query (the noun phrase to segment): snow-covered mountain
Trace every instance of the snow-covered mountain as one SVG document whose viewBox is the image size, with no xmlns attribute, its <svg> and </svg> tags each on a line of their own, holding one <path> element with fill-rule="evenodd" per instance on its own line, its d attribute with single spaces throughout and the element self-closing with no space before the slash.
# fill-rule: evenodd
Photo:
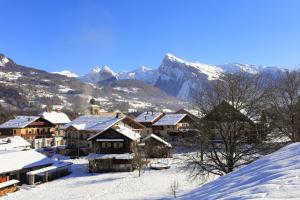
<svg viewBox="0 0 300 200">
<path fill-rule="evenodd" d="M 76 78 L 80 77 L 76 74 L 68 70 L 62 70 L 64 71 L 56 72 L 51 72 L 54 74 L 58 74 L 71 78 Z"/>
<path fill-rule="evenodd" d="M 148 68 L 148 67 L 143 66 L 139 68 L 128 72 L 123 72 L 119 73 L 119 79 L 133 79 L 142 81 L 149 84 L 154 85 L 157 80 L 159 73 L 157 69 Z"/>
<path fill-rule="evenodd" d="M 284 69 L 277 67 L 269 67 L 260 65 L 246 64 L 242 64 L 236 63 L 221 65 L 213 65 L 205 64 L 197 62 L 188 62 L 182 59 L 176 57 L 170 54 L 166 54 L 159 68 L 159 75 L 157 80 L 154 85 L 172 95 L 185 100 L 189 99 L 196 90 L 204 84 L 210 84 L 208 83 L 217 79 L 224 73 L 233 73 L 242 71 L 250 74 L 265 73 L 271 73 L 273 74 Z"/>
<path fill-rule="evenodd" d="M 143 66 L 137 69 L 127 72 L 120 72 L 120 73 L 112 71 L 109 67 L 103 67 L 103 69 L 97 68 L 92 69 L 91 72 L 81 78 L 83 81 L 95 84 L 110 83 L 117 80 L 130 79 L 138 80 L 156 87 L 171 95 L 178 97 L 180 99 L 187 100 L 191 98 L 193 93 L 204 84 L 208 84 L 212 81 L 217 80 L 224 73 L 234 73 L 242 71 L 251 74 L 263 73 L 272 74 L 284 69 L 277 67 L 269 67 L 260 65 L 233 63 L 218 65 L 214 65 L 195 62 L 189 62 L 179 58 L 171 54 L 166 54 L 163 59 L 161 65 L 156 69 L 147 68 Z"/>
<path fill-rule="evenodd" d="M 4 67 L 6 64 L 10 62 L 10 60 L 2 54 L 0 54 L 0 67 Z"/>
<path fill-rule="evenodd" d="M 98 67 L 93 68 L 87 75 L 80 77 L 80 79 L 86 82 L 92 83 L 94 84 L 98 84 L 109 83 L 118 80 L 118 74 L 116 73 L 107 66 L 104 66 L 101 70 L 101 68 L 97 66 Z"/>
<path fill-rule="evenodd" d="M 107 67 L 100 68 L 96 68 L 91 71 L 96 79 L 96 84 L 85 83 L 78 79 L 83 77 L 73 78 L 74 74 L 68 71 L 61 73 L 51 73 L 33 68 L 27 67 L 17 64 L 12 60 L 0 54 L 0 106 L 7 107 L 12 109 L 29 110 L 41 109 L 47 105 L 58 105 L 76 111 L 83 112 L 87 107 L 91 98 L 94 98 L 104 109 L 109 110 L 119 109 L 125 112 L 131 110 L 140 110 L 154 108 L 159 110 L 168 109 L 177 110 L 183 106 L 181 101 L 159 89 L 141 81 L 135 80 L 115 80 L 116 74 Z M 108 81 L 113 78 L 115 81 Z M 106 84 L 106 81 L 111 83 Z M 71 73 L 72 77 L 69 76 Z"/>
</svg>

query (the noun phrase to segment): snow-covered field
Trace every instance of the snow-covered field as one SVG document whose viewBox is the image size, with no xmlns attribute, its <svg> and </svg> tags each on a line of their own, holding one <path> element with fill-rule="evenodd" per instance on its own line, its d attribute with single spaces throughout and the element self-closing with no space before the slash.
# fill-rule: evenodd
<svg viewBox="0 0 300 200">
<path fill-rule="evenodd" d="M 183 195 L 178 199 L 191 199 L 196 200 L 201 199 L 209 199 L 213 200 L 218 199 L 262 199 L 266 200 L 277 199 L 300 199 L 300 143 L 294 143 L 283 148 L 269 155 L 263 157 L 254 162 L 231 173 L 194 190 Z"/>
<path fill-rule="evenodd" d="M 14 193 L 4 197 L 0 200 L 42 200 L 56 199 L 63 200 L 69 200 L 108 199 L 154 199 L 162 197 L 167 197 L 171 195 L 171 191 L 170 186 L 174 181 L 178 181 L 179 185 L 179 190 L 181 193 L 189 191 L 197 187 L 199 183 L 189 180 L 187 172 L 181 170 L 179 162 L 176 158 L 165 160 L 171 164 L 171 169 L 157 171 L 153 170 L 146 170 L 140 178 L 137 171 L 131 172 L 114 173 L 92 174 L 87 173 L 87 161 L 84 159 L 73 160 L 74 164 L 72 168 L 73 173 L 66 177 L 54 181 L 31 187 L 32 186 L 22 186 L 20 190 Z"/>
</svg>

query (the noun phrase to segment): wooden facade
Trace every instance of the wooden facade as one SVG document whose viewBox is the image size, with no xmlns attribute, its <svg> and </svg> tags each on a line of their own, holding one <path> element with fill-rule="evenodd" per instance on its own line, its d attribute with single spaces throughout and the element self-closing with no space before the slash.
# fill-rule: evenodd
<svg viewBox="0 0 300 200">
<path fill-rule="evenodd" d="M 171 134 L 178 133 L 182 131 L 180 130 L 188 129 L 192 120 L 187 114 L 185 117 L 174 125 L 174 124 L 167 125 L 153 126 L 153 133 L 159 136 L 163 137 L 167 137 Z"/>
<path fill-rule="evenodd" d="M 117 131 L 111 128 L 96 137 L 92 139 L 91 144 L 92 142 L 92 150 L 90 150 L 94 153 L 101 154 L 115 154 L 132 153 L 135 151 L 134 150 L 136 142 L 125 136 L 121 134 Z"/>
<path fill-rule="evenodd" d="M 53 133 L 55 130 L 55 125 L 48 121 L 42 118 L 38 118 L 38 119 L 31 123 L 25 127 L 21 128 L 4 128 L 0 129 L 1 135 L 2 136 L 6 137 L 9 136 L 20 136 L 27 140 L 33 140 L 37 138 L 46 138 L 51 137 Z"/>
</svg>

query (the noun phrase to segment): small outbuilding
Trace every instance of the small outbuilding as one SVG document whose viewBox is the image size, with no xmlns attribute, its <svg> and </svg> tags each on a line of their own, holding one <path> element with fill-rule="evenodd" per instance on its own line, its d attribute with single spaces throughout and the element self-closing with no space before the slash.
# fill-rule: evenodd
<svg viewBox="0 0 300 200">
<path fill-rule="evenodd" d="M 149 134 L 151 135 L 146 136 L 142 141 L 145 145 L 142 146 L 144 150 L 145 155 L 150 158 L 160 158 L 171 157 L 171 151 L 172 145 L 161 138 L 154 134 Z"/>
</svg>

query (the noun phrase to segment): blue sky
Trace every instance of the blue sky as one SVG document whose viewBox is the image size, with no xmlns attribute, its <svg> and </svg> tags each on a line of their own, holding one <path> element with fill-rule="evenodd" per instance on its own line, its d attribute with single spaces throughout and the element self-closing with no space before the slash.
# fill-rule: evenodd
<svg viewBox="0 0 300 200">
<path fill-rule="evenodd" d="M 17 63 L 40 68 L 49 71 L 68 69 L 79 74 L 85 74 L 93 67 L 107 65 L 117 71 L 134 69 L 143 65 L 154 68 L 158 67 L 165 53 L 171 53 L 186 60 L 214 64 L 219 64 L 235 62 L 293 67 L 300 67 L 300 1 L 296 0 L 175 0 L 93 0 L 0 0 L 1 5 L 0 52 L 15 60 Z"/>
</svg>

